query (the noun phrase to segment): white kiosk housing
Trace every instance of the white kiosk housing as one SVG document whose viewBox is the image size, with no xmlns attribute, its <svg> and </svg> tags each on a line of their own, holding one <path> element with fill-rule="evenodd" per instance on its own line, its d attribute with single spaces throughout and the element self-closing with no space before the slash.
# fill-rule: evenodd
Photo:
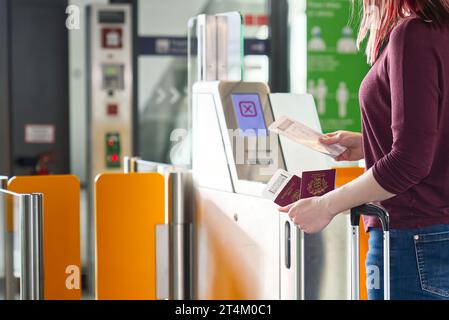
<svg viewBox="0 0 449 320">
<path fill-rule="evenodd" d="M 292 117 L 318 131 L 322 131 L 313 99 L 310 95 L 270 94 L 268 86 L 262 83 L 216 81 L 195 83 L 193 90 L 193 157 L 192 165 L 196 194 L 196 244 L 195 263 L 197 272 L 196 283 L 197 299 L 350 299 L 350 248 L 349 219 L 345 216 L 340 216 L 322 233 L 314 235 L 304 235 L 289 219 L 287 214 L 280 214 L 274 202 L 260 197 L 266 184 L 277 169 L 282 168 L 299 175 L 304 171 L 328 169 L 328 161 L 325 156 L 268 132 L 268 127 L 275 119 L 285 115 Z"/>
</svg>

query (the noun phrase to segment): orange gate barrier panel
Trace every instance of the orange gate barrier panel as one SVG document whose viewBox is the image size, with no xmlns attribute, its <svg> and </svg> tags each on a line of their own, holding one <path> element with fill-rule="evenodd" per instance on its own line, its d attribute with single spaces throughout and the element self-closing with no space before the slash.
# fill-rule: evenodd
<svg viewBox="0 0 449 320">
<path fill-rule="evenodd" d="M 44 300 L 81 300 L 81 266 L 80 243 L 80 185 L 78 179 L 72 175 L 51 175 L 49 176 L 29 176 L 15 177 L 10 180 L 8 186 L 8 190 L 18 193 L 42 193 L 44 198 L 43 202 L 44 214 L 43 230 L 44 252 Z"/>
<path fill-rule="evenodd" d="M 115 173 L 106 173 L 98 176 L 95 183 L 96 231 L 96 298 L 110 300 L 118 299 L 125 300 L 131 299 L 142 300 L 151 300 L 156 299 L 156 226 L 165 223 L 164 198 L 164 177 L 157 173 L 133 173 L 129 174 Z"/>
<path fill-rule="evenodd" d="M 360 268 L 360 300 L 367 300 L 366 275 L 366 269 L 365 262 L 368 250 L 368 243 L 369 235 L 365 232 L 363 227 L 363 223 L 361 223 L 361 228 L 359 228 L 360 254 L 360 258 L 359 262 Z M 349 168 L 336 168 L 337 172 L 336 179 L 336 186 L 339 187 L 355 179 L 360 176 L 365 172 L 365 168 L 355 167 Z"/>
</svg>

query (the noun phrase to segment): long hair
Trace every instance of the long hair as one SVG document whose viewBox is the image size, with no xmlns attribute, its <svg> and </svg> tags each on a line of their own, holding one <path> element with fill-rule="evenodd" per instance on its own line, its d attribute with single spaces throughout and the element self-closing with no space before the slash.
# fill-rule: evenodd
<svg viewBox="0 0 449 320">
<path fill-rule="evenodd" d="M 357 41 L 358 47 L 368 37 L 366 48 L 367 59 L 369 64 L 373 64 L 377 59 L 382 47 L 389 39 L 391 33 L 400 20 L 411 15 L 415 15 L 439 28 L 447 25 L 449 18 L 449 0 L 358 0 L 363 2 L 363 12 Z"/>
</svg>

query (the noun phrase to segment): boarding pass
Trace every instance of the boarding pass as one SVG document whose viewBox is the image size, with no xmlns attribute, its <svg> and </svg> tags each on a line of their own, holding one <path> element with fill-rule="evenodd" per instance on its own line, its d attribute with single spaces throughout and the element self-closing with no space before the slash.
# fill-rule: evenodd
<svg viewBox="0 0 449 320">
<path fill-rule="evenodd" d="M 296 142 L 309 148 L 329 156 L 335 158 L 340 155 L 348 149 L 338 144 L 330 145 L 325 145 L 319 142 L 319 138 L 324 135 L 320 133 L 289 117 L 283 116 L 278 120 L 273 123 L 269 128 L 269 130 L 280 135 L 286 136 L 288 138 Z"/>
</svg>

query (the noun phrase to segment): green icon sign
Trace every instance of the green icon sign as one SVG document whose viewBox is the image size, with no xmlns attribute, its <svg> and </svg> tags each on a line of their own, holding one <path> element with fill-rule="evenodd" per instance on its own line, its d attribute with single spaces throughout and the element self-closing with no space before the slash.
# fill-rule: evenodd
<svg viewBox="0 0 449 320">
<path fill-rule="evenodd" d="M 359 52 L 356 47 L 357 27 L 357 21 L 350 21 L 351 7 L 351 1 L 343 0 L 326 1 L 322 0 L 307 0 L 308 48 L 308 92 L 314 96 L 324 133 L 339 130 L 361 131 L 360 114 L 358 95 L 360 84 L 369 69 L 363 52 Z"/>
</svg>

